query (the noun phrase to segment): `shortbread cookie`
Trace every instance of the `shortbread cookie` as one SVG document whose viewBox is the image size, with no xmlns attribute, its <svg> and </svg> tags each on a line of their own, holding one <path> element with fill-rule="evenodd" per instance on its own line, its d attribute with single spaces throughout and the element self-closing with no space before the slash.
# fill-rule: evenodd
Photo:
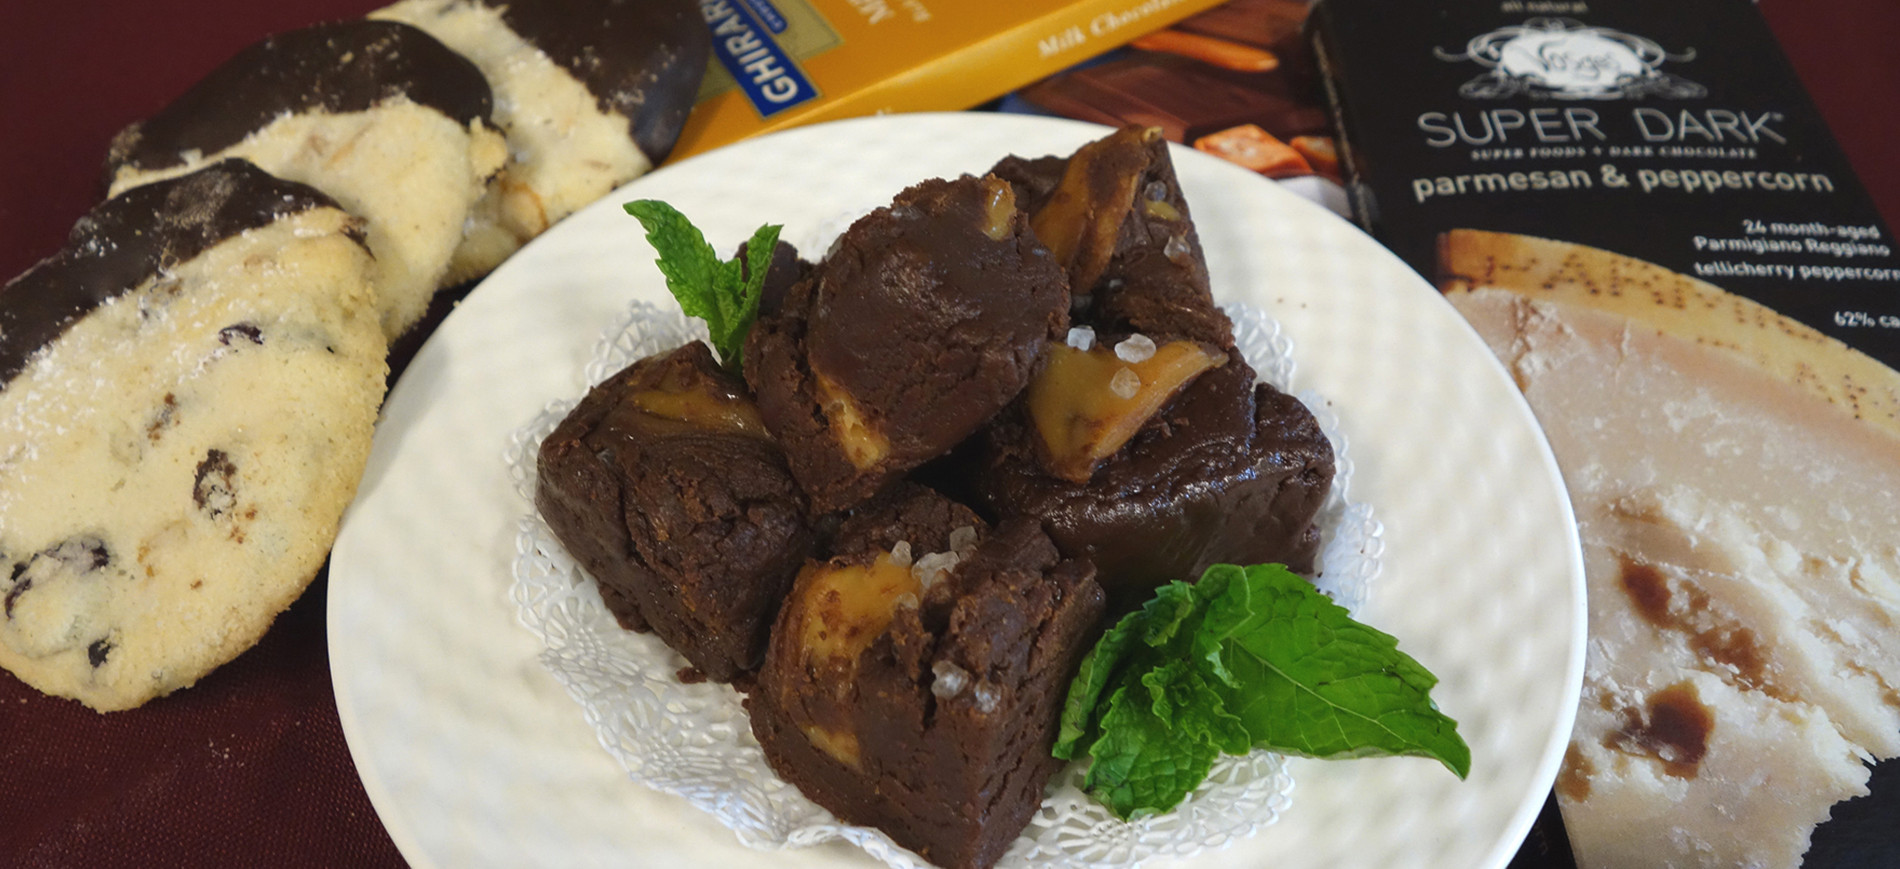
<svg viewBox="0 0 1900 869">
<path fill-rule="evenodd" d="M 1743 297 L 1655 265 L 1584 246 L 1507 234 L 1456 231 L 1442 240 L 1441 288 L 1505 363 L 1545 429 L 1570 491 L 1584 549 L 1590 608 L 1590 642 L 1581 707 L 1557 796 L 1583 869 L 1630 866 L 1798 866 L 1812 830 L 1836 802 L 1865 792 L 1864 758 L 1900 756 L 1900 374 L 1839 342 Z"/>
<path fill-rule="evenodd" d="M 372 262 L 355 219 L 318 192 L 232 160 L 115 196 L 81 220 L 64 249 L 0 289 L 0 576 L 0 664 L 45 693 L 74 698 L 99 711 L 126 709 L 187 685 L 251 646 L 310 582 L 326 555 L 364 466 L 386 376 L 386 346 L 370 285 Z"/>
<path fill-rule="evenodd" d="M 131 125 L 114 139 L 108 163 L 111 193 L 187 172 L 224 157 L 241 157 L 275 175 L 316 187 L 365 220 L 369 245 L 376 258 L 376 280 L 385 335 L 393 339 L 421 319 L 436 289 L 446 284 L 451 256 L 461 243 L 472 208 L 483 197 L 506 158 L 506 143 L 491 121 L 492 97 L 485 78 L 472 64 L 424 32 L 397 22 L 355 21 L 320 25 L 271 37 L 240 52 L 152 118 Z"/>
<path fill-rule="evenodd" d="M 478 206 L 466 238 L 451 266 L 452 279 L 474 278 L 489 271 L 518 247 L 570 213 L 649 170 L 670 152 L 694 100 L 709 57 L 710 35 L 694 4 L 685 0 L 547 0 L 530 4 L 500 0 L 404 0 L 371 14 L 372 18 L 396 20 L 420 27 L 475 63 L 486 76 L 495 94 L 495 120 L 507 136 L 511 157 L 498 183 Z"/>
</svg>

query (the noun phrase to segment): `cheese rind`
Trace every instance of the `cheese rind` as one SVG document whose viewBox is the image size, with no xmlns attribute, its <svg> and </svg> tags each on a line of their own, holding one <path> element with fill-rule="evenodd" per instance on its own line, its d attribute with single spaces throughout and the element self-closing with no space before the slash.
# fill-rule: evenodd
<svg viewBox="0 0 1900 869">
<path fill-rule="evenodd" d="M 1831 337 L 1745 297 L 1645 261 L 1571 243 L 1519 235 L 1456 229 L 1441 236 L 1439 284 L 1448 295 L 1486 287 L 1503 287 L 1539 301 L 1559 302 L 1628 318 L 1693 344 L 1737 355 L 1769 377 L 1805 392 L 1855 417 L 1900 436 L 1900 373 Z"/>
</svg>

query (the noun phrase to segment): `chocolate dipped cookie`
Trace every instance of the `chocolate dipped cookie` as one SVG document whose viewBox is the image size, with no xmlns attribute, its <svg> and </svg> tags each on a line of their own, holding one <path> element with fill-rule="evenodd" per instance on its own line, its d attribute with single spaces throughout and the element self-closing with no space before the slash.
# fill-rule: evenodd
<svg viewBox="0 0 1900 869">
<path fill-rule="evenodd" d="M 476 206 L 469 232 L 451 263 L 451 281 L 482 276 L 525 242 L 569 214 L 651 169 L 668 155 L 693 104 L 709 55 L 710 36 L 693 3 L 682 0 L 557 0 L 509 4 L 498 0 L 404 0 L 372 13 L 371 18 L 401 21 L 423 29 L 477 65 L 495 93 L 494 119 L 507 137 L 510 156 L 497 183 Z"/>
<path fill-rule="evenodd" d="M 125 709 L 191 684 L 254 644 L 280 612 L 299 596 L 325 559 L 364 466 L 386 376 L 385 349 L 360 222 L 315 189 L 271 176 L 242 161 L 230 160 L 130 190 L 101 204 L 79 222 L 64 249 L 0 288 L 0 636 L 0 664 L 42 692 L 76 699 L 99 711 Z"/>
<path fill-rule="evenodd" d="M 273 174 L 318 188 L 363 219 L 368 243 L 375 256 L 375 280 L 384 332 L 392 340 L 420 320 L 436 290 L 448 281 L 450 258 L 463 242 L 465 223 L 502 166 L 508 149 L 491 118 L 494 103 L 487 81 L 473 64 L 418 28 L 392 21 L 347 21 L 318 25 L 273 36 L 244 49 L 151 118 L 130 125 L 113 140 L 106 169 L 111 194 L 191 171 L 225 157 L 240 157 Z"/>
</svg>

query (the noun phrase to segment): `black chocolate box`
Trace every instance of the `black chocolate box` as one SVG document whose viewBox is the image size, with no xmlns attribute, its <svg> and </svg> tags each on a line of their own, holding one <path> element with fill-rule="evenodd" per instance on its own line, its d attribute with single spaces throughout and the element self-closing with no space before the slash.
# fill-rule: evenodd
<svg viewBox="0 0 1900 869">
<path fill-rule="evenodd" d="M 1435 275 L 1435 242 L 1442 229 L 1465 227 L 1562 239 L 1636 257 L 1745 295 L 1894 366 L 1900 363 L 1900 257 L 1879 215 L 1751 2 L 1744 0 L 1451 0 L 1438 2 L 1320 0 L 1307 23 L 1336 118 L 1355 216 L 1373 234 L 1428 277 Z"/>
<path fill-rule="evenodd" d="M 1638 359 L 1662 332 L 1711 355 L 1735 351 L 1791 391 L 1827 391 L 1884 445 L 1861 471 L 1889 473 L 1900 463 L 1900 259 L 1893 238 L 1750 0 L 1317 0 L 1304 29 L 1317 63 L 1337 136 L 1343 173 L 1355 220 L 1434 282 L 1481 329 L 1530 396 L 1533 377 L 1543 384 L 1622 383 L 1626 362 L 1573 371 L 1564 379 L 1544 373 L 1577 360 Z M 1722 369 L 1683 367 L 1677 393 L 1622 392 L 1619 406 L 1590 405 L 1590 411 L 1562 410 L 1567 398 L 1549 384 L 1531 401 L 1547 429 L 1584 523 L 1585 553 L 1615 551 L 1650 567 L 1674 556 L 1619 537 L 1614 517 L 1590 512 L 1633 490 L 1680 491 L 1707 471 L 1671 458 L 1654 480 L 1609 479 L 1595 459 L 1612 454 L 1645 454 L 1649 436 L 1603 445 L 1586 430 L 1641 414 L 1626 407 L 1684 408 L 1704 384 L 1694 374 Z M 1900 839 L 1892 824 L 1897 764 L 1886 761 L 1872 769 L 1871 794 L 1822 808 L 1833 819 L 1801 837 L 1805 866 L 1894 866 Z M 1596 748 L 1573 740 L 1553 803 L 1563 803 L 1564 824 L 1549 807 L 1512 866 L 1528 868 L 1571 865 L 1569 851 L 1588 869 L 1618 863 L 1572 808 L 1589 798 L 1589 757 Z M 1632 325 L 1589 341 L 1621 346 L 1595 356 L 1536 355 L 1531 344 L 1607 312 Z M 1654 706 L 1619 708 L 1628 698 L 1587 681 L 1578 734 L 1596 706 L 1626 716 L 1597 757 L 1614 756 L 1629 734 L 1655 732 Z M 1795 486 L 1761 503 L 1712 506 L 1708 514 L 1742 521 L 1823 500 L 1843 515 L 1859 506 Z M 1614 643 L 1627 619 L 1615 576 L 1589 567 L 1592 625 L 1599 617 L 1626 619 L 1595 639 Z M 1802 553 L 1814 563 L 1886 559 L 1894 540 L 1861 541 Z M 1532 301 L 1512 308 L 1521 342 L 1499 341 L 1510 330 L 1473 292 L 1502 286 Z M 1670 613 L 1688 620 L 1714 617 L 1706 599 L 1684 597 Z M 1771 784 L 1736 799 L 1793 800 Z M 1783 581 L 1773 569 L 1746 574 L 1765 589 Z M 1739 841 L 1759 830 L 1719 829 L 1714 835 Z M 1788 469 L 1761 465 L 1770 490 Z M 1841 541 L 1859 533 L 1843 522 L 1833 532 Z M 1729 634 L 1754 642 L 1753 624 Z M 1761 757 L 1757 766 L 1772 770 L 1784 758 Z"/>
</svg>

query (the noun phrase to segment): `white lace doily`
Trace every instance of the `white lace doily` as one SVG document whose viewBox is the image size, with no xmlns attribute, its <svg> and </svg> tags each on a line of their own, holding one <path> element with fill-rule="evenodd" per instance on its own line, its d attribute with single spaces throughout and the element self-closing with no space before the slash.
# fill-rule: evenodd
<svg viewBox="0 0 1900 869">
<path fill-rule="evenodd" d="M 687 663 L 655 636 L 621 630 L 594 587 L 532 507 L 538 446 L 589 387 L 641 358 L 705 337 L 704 325 L 679 313 L 636 301 L 622 322 L 605 333 L 572 398 L 556 401 L 514 434 L 504 456 L 522 505 L 511 594 L 521 623 L 543 640 L 542 662 L 580 705 L 602 744 L 637 783 L 680 796 L 720 819 L 748 846 L 764 849 L 807 846 L 833 840 L 849 841 L 892 867 L 926 867 L 926 863 L 876 830 L 844 825 L 773 774 L 750 730 L 737 693 L 724 684 L 679 682 L 674 674 Z M 1072 763 L 1051 782 L 1040 809 L 998 866 L 1125 867 L 1157 857 L 1189 857 L 1255 834 L 1288 807 L 1293 783 L 1281 757 L 1259 750 L 1245 757 L 1220 756 L 1208 780 L 1172 812 L 1124 822 L 1080 790 L 1084 765 Z M 1356 613 L 1380 567 L 1381 529 L 1368 506 L 1347 500 L 1352 469 L 1332 406 L 1323 397 L 1304 391 L 1297 396 L 1311 409 L 1334 447 L 1338 463 L 1331 495 L 1316 519 L 1324 536 L 1316 585 Z M 1291 349 L 1276 322 L 1258 310 L 1236 304 L 1225 309 L 1234 322 L 1237 346 L 1263 380 L 1285 390 L 1295 370 Z"/>
</svg>

